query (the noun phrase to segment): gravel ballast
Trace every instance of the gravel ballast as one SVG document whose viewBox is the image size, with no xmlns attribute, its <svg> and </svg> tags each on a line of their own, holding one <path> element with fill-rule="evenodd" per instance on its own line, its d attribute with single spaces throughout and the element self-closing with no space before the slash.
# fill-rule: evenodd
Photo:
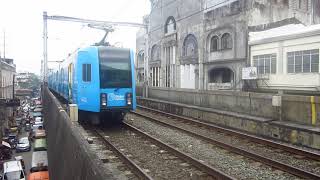
<svg viewBox="0 0 320 180">
<path fill-rule="evenodd" d="M 240 179 L 300 179 L 297 177 L 282 171 L 274 169 L 269 166 L 263 164 L 244 157 L 230 152 L 201 140 L 193 137 L 182 132 L 165 127 L 152 122 L 144 118 L 130 114 L 127 117 L 127 122 L 140 129 L 144 131 L 181 150 L 197 159 L 201 160 L 217 168 L 233 177 Z"/>
</svg>

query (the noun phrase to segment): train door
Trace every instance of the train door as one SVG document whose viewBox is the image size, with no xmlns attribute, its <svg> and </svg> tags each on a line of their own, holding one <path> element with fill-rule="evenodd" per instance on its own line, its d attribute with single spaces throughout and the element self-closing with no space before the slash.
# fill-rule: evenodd
<svg viewBox="0 0 320 180">
<path fill-rule="evenodd" d="M 73 63 L 70 63 L 68 67 L 68 92 L 69 102 L 72 102 L 72 95 L 73 79 Z"/>
<path fill-rule="evenodd" d="M 77 79 L 77 93 L 78 91 L 77 97 L 79 111 L 80 110 L 92 112 L 98 112 L 100 111 L 99 86 L 99 70 L 97 52 L 96 48 L 88 48 L 88 49 L 81 51 L 78 53 L 77 64 L 77 71 L 76 75 Z"/>
</svg>

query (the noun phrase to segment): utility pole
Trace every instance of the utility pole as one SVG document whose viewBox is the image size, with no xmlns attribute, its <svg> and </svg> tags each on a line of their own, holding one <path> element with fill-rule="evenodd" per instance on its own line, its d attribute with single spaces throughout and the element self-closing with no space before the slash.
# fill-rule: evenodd
<svg viewBox="0 0 320 180">
<path fill-rule="evenodd" d="M 148 24 L 146 30 L 145 39 L 146 45 L 145 49 L 146 47 L 145 56 L 145 61 L 144 59 L 145 64 L 144 68 L 145 72 L 144 79 L 145 77 L 144 83 L 145 93 L 145 97 L 148 98 L 148 94 L 149 80 L 149 21 L 148 19 Z"/>
<path fill-rule="evenodd" d="M 48 57 L 47 50 L 47 37 L 48 39 L 47 30 L 47 12 L 43 12 L 43 23 L 44 21 L 43 28 L 43 44 L 44 42 L 43 46 L 44 50 L 43 48 L 43 62 L 44 60 L 43 64 L 44 68 L 43 66 L 43 77 L 44 85 L 48 84 L 47 83 L 47 68 L 48 70 L 47 61 L 48 63 L 47 55 Z"/>
</svg>

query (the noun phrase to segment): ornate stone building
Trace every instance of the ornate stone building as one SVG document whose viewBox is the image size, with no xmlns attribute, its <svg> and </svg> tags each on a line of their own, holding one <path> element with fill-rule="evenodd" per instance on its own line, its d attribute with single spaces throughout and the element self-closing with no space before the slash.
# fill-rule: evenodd
<svg viewBox="0 0 320 180">
<path fill-rule="evenodd" d="M 146 71 L 144 67 L 148 64 L 149 72 L 148 77 L 150 86 L 176 88 L 203 89 L 209 90 L 226 89 L 241 89 L 243 85 L 243 81 L 241 77 L 242 68 L 250 65 L 248 58 L 248 32 L 261 31 L 289 24 L 301 23 L 307 25 L 319 23 L 320 12 L 319 1 L 311 0 L 151 0 L 152 7 L 151 12 L 144 20 L 148 25 L 148 33 L 140 32 L 137 36 L 137 57 L 138 67 L 137 78 L 139 82 L 143 82 Z"/>
</svg>

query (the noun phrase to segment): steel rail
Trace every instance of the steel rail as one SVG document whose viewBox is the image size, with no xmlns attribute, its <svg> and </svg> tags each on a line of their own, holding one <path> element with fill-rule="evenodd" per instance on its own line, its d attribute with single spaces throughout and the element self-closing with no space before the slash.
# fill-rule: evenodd
<svg viewBox="0 0 320 180">
<path fill-rule="evenodd" d="M 125 122 L 123 123 L 125 127 L 140 134 L 141 134 L 157 144 L 162 147 L 169 150 L 171 152 L 185 161 L 191 164 L 197 168 L 210 175 L 218 179 L 228 180 L 232 180 L 236 179 L 232 177 L 215 168 L 198 160 L 192 157 L 165 143 L 160 140 L 153 137 L 147 133 L 140 130 Z"/>
<path fill-rule="evenodd" d="M 159 110 L 153 109 L 143 106 L 137 105 L 137 107 L 151 111 L 152 111 L 170 116 L 186 121 L 188 121 L 197 125 L 201 125 L 215 130 L 221 132 L 231 135 L 240 137 L 246 139 L 248 139 L 254 142 L 261 144 L 266 145 L 286 151 L 292 153 L 306 157 L 315 160 L 320 161 L 320 154 L 307 150 L 300 149 L 295 147 L 279 143 L 279 142 L 274 141 L 263 138 L 253 135 L 248 134 L 235 130 L 234 130 L 209 123 L 203 122 L 200 121 L 195 119 L 177 115 L 170 113 L 164 112 Z"/>
<path fill-rule="evenodd" d="M 118 156 L 119 157 L 123 160 L 134 173 L 136 175 L 140 178 L 139 179 L 149 180 L 153 180 L 153 178 L 151 177 L 146 173 L 135 163 L 131 160 L 116 147 L 108 140 L 105 138 L 103 134 L 96 129 L 94 129 L 95 134 L 101 138 L 107 146 L 111 148 L 113 152 L 115 152 Z"/>
<path fill-rule="evenodd" d="M 148 115 L 146 115 L 136 112 L 132 112 L 132 113 L 148 119 L 159 124 L 178 130 L 204 140 L 212 144 L 214 144 L 222 148 L 226 149 L 230 151 L 249 158 L 255 160 L 284 171 L 297 176 L 300 177 L 310 179 L 320 179 L 320 176 L 316 174 L 297 168 L 269 158 L 260 155 L 252 152 L 250 152 L 238 147 L 235 147 L 224 142 L 210 138 L 198 134 L 183 128 L 167 123 L 158 120 Z"/>
</svg>

